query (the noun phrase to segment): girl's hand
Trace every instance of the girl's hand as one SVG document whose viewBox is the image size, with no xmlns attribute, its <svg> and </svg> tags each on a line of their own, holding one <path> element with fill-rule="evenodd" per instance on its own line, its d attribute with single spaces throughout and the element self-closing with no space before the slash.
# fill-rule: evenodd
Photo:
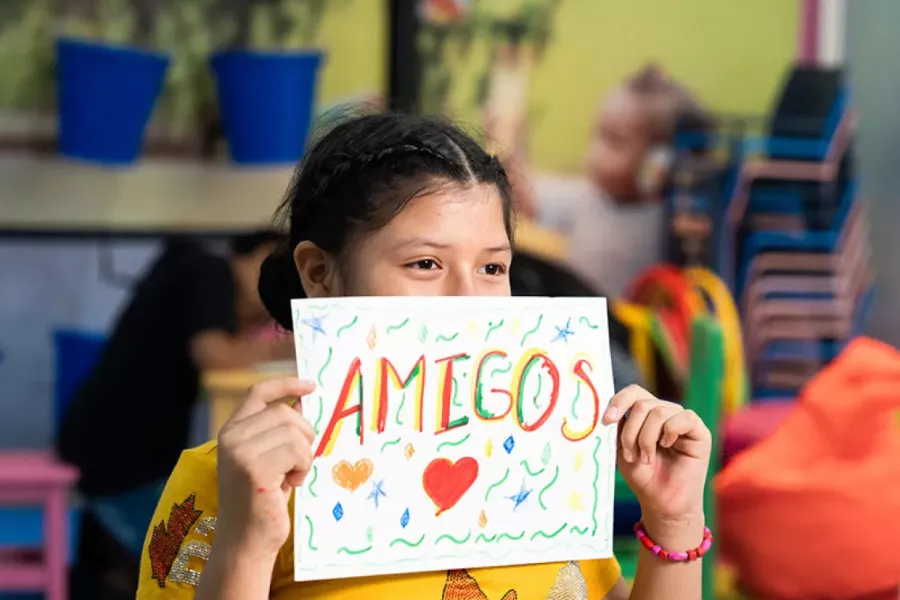
<svg viewBox="0 0 900 600">
<path fill-rule="evenodd" d="M 315 436 L 313 428 L 302 416 L 299 400 L 293 407 L 279 400 L 305 396 L 315 389 L 313 382 L 284 377 L 253 386 L 242 404 L 224 425 L 218 436 L 218 462 L 219 508 L 217 527 L 217 543 L 233 545 L 261 559 L 274 559 L 290 534 L 290 516 L 286 508 L 292 489 L 302 484 L 312 464 L 313 456 L 311 446 Z"/>
<path fill-rule="evenodd" d="M 639 386 L 632 385 L 615 395 L 602 419 L 605 424 L 619 423 L 619 433 L 617 456 L 617 466 L 640 502 L 644 521 L 653 536 L 653 526 L 670 530 L 681 525 L 703 529 L 703 496 L 711 449 L 711 433 L 695 413 L 671 402 L 661 401 Z"/>
</svg>

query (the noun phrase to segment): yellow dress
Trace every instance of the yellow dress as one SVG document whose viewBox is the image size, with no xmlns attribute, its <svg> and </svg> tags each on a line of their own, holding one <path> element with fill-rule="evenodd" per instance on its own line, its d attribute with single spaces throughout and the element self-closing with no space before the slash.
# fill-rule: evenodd
<svg viewBox="0 0 900 600">
<path fill-rule="evenodd" d="M 346 600 L 360 598 L 371 600 L 566 600 L 603 599 L 619 579 L 621 570 L 614 559 L 591 561 L 473 569 L 311 582 L 295 582 L 293 578 L 293 540 L 291 536 L 281 550 L 273 575 L 271 597 L 277 600 Z M 145 541 L 137 600 L 176 600 L 193 598 L 214 538 L 217 507 L 216 443 L 211 442 L 197 448 L 184 452 L 169 481 L 157 508 Z"/>
</svg>

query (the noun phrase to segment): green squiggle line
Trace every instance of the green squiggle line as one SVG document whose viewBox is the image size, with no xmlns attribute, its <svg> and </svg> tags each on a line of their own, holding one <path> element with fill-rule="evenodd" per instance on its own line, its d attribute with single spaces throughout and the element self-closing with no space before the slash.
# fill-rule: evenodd
<svg viewBox="0 0 900 600">
<path fill-rule="evenodd" d="M 317 494 L 313 490 L 312 486 L 316 483 L 317 479 L 318 470 L 316 465 L 312 465 L 312 478 L 307 485 L 307 490 L 311 497 L 317 497 Z"/>
<path fill-rule="evenodd" d="M 308 548 L 313 551 L 317 551 L 318 549 L 313 543 L 314 528 L 313 523 L 311 519 L 308 515 L 304 515 L 309 529 L 308 542 Z"/>
<path fill-rule="evenodd" d="M 384 453 L 385 449 L 389 447 L 390 446 L 400 443 L 401 439 L 402 438 L 397 438 L 394 440 L 388 441 L 383 444 L 380 450 L 381 453 Z"/>
<path fill-rule="evenodd" d="M 543 314 L 541 314 L 538 319 L 534 327 L 526 332 L 523 336 L 520 342 L 520 347 L 524 345 L 526 340 L 539 329 L 543 318 Z"/>
<path fill-rule="evenodd" d="M 534 477 L 539 476 L 546 468 L 542 468 L 536 471 L 532 471 L 532 470 L 526 460 L 522 460 L 520 464 L 524 467 L 528 475 Z"/>
<path fill-rule="evenodd" d="M 574 525 L 569 529 L 570 534 L 571 533 L 577 533 L 582 536 L 586 534 L 589 530 L 589 528 L 588 527 L 580 528 Z"/>
<path fill-rule="evenodd" d="M 571 411 L 573 418 L 577 419 L 578 418 L 576 409 L 579 398 L 581 393 L 582 383 L 581 381 L 578 381 L 576 390 L 576 394 L 573 399 L 571 407 Z"/>
<path fill-rule="evenodd" d="M 584 316 L 583 316 L 578 319 L 579 323 L 583 323 L 591 329 L 597 329 L 599 326 L 593 324 Z"/>
<path fill-rule="evenodd" d="M 324 382 L 323 384 L 322 378 L 327 368 L 331 361 L 333 352 L 331 347 L 329 345 L 328 354 L 326 360 L 323 364 L 318 373 L 317 379 L 320 386 L 324 387 Z"/>
<path fill-rule="evenodd" d="M 402 544 L 406 546 L 415 548 L 422 544 L 425 538 L 424 533 L 417 541 L 413 542 L 409 540 L 402 538 L 397 538 L 390 542 L 389 547 L 393 547 L 397 544 Z"/>
<path fill-rule="evenodd" d="M 317 435 L 319 434 L 319 426 L 323 416 L 323 401 L 321 396 L 318 396 L 318 414 L 315 422 L 313 427 Z"/>
<path fill-rule="evenodd" d="M 493 489 L 501 485 L 505 482 L 509 475 L 510 470 L 511 469 L 507 468 L 505 473 L 502 478 L 498 481 L 490 485 L 487 490 L 484 498 L 485 502 L 487 502 L 490 494 Z"/>
<path fill-rule="evenodd" d="M 459 333 L 457 332 L 450 336 L 440 335 L 438 335 L 435 341 L 438 342 L 448 342 L 452 341 L 458 337 Z"/>
<path fill-rule="evenodd" d="M 497 537 L 497 535 L 487 536 L 484 534 L 479 534 L 476 539 L 475 543 L 482 541 L 489 543 L 494 542 Z"/>
<path fill-rule="evenodd" d="M 372 550 L 372 546 L 370 545 L 363 548 L 356 550 L 345 547 L 342 547 L 337 550 L 337 555 L 342 553 L 355 556 L 356 555 L 363 554 Z"/>
<path fill-rule="evenodd" d="M 592 536 L 596 535 L 598 524 L 596 515 L 599 493 L 597 486 L 598 478 L 599 480 L 600 466 L 596 454 L 600 447 L 602 441 L 600 436 L 596 437 L 597 442 L 593 453 L 592 454 L 592 458 L 595 465 L 595 475 L 593 483 L 594 491 L 594 499 L 592 511 L 592 519 L 593 525 L 592 532 Z"/>
<path fill-rule="evenodd" d="M 402 411 L 406 398 L 406 392 L 404 391 L 401 401 L 400 405 L 398 407 L 395 418 L 396 425 L 402 426 L 403 424 L 400 418 Z"/>
<path fill-rule="evenodd" d="M 350 329 L 356 324 L 358 320 L 358 316 L 354 316 L 354 318 L 347 324 L 338 328 L 335 336 L 339 338 L 344 331 Z"/>
<path fill-rule="evenodd" d="M 533 398 L 533 403 L 535 408 L 539 408 L 538 402 L 542 387 L 543 374 L 539 372 L 537 390 Z"/>
<path fill-rule="evenodd" d="M 498 374 L 504 374 L 510 371 L 513 367 L 512 362 L 507 362 L 506 368 L 497 368 L 491 371 L 491 377 L 495 377 Z"/>
<path fill-rule="evenodd" d="M 533 534 L 530 538 L 531 541 L 533 541 L 539 537 L 542 537 L 546 539 L 552 539 L 562 533 L 566 527 L 568 523 L 563 523 L 559 528 L 551 533 L 547 533 L 543 531 L 538 531 Z"/>
<path fill-rule="evenodd" d="M 471 434 L 466 434 L 464 437 L 457 441 L 451 442 L 444 442 L 438 445 L 436 451 L 440 451 L 443 447 L 448 446 L 458 446 L 462 444 L 467 441 Z"/>
<path fill-rule="evenodd" d="M 455 376 L 452 381 L 452 394 L 453 392 L 451 403 L 454 406 L 461 407 L 463 406 L 462 402 L 457 403 L 459 388 Z"/>
<path fill-rule="evenodd" d="M 497 542 L 501 541 L 505 538 L 513 541 L 517 541 L 521 539 L 526 535 L 524 531 L 517 535 L 512 535 L 505 533 L 501 533 L 497 538 Z"/>
<path fill-rule="evenodd" d="M 461 545 L 467 543 L 471 536 L 471 530 L 469 530 L 466 535 L 463 539 L 458 539 L 449 534 L 444 534 L 438 537 L 435 541 L 435 545 L 436 545 L 445 539 L 457 545 Z"/>
<path fill-rule="evenodd" d="M 547 508 L 543 501 L 543 496 L 546 491 L 556 483 L 559 473 L 559 467 L 557 466 L 553 477 L 549 483 L 541 490 L 538 496 L 539 504 L 543 510 L 547 510 Z M 595 495 L 595 501 L 596 499 L 596 493 Z"/>
<path fill-rule="evenodd" d="M 496 324 L 491 324 L 488 329 L 485 335 L 484 342 L 487 342 L 492 333 L 504 325 L 504 320 L 502 319 Z"/>
<path fill-rule="evenodd" d="M 325 310 L 330 307 L 327 306 L 329 305 L 309 305 L 309 309 L 310 308 L 314 310 L 321 311 Z"/>
<path fill-rule="evenodd" d="M 403 327 L 407 325 L 410 319 L 406 317 L 406 319 L 397 325 L 388 326 L 386 330 L 388 334 L 394 331 L 402 329 Z"/>
</svg>

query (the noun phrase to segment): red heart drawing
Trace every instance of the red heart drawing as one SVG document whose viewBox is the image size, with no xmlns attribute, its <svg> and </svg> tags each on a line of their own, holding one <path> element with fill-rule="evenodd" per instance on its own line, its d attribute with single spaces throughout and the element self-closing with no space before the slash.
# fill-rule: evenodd
<svg viewBox="0 0 900 600">
<path fill-rule="evenodd" d="M 479 468 L 476 459 L 469 457 L 464 457 L 455 462 L 445 458 L 436 459 L 430 462 L 423 472 L 423 487 L 426 493 L 434 503 L 437 509 L 436 516 L 453 507 L 473 484 L 477 477 Z"/>
</svg>

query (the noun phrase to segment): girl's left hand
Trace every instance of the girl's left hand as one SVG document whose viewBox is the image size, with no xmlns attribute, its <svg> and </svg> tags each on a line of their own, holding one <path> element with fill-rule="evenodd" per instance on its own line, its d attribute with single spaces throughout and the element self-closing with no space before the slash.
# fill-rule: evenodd
<svg viewBox="0 0 900 600">
<path fill-rule="evenodd" d="M 692 523 L 703 518 L 703 497 L 711 450 L 711 433 L 695 413 L 677 404 L 660 400 L 639 386 L 632 385 L 614 396 L 602 419 L 605 424 L 617 423 L 619 427 L 617 466 L 640 502 L 644 520 L 656 523 Z"/>
</svg>

